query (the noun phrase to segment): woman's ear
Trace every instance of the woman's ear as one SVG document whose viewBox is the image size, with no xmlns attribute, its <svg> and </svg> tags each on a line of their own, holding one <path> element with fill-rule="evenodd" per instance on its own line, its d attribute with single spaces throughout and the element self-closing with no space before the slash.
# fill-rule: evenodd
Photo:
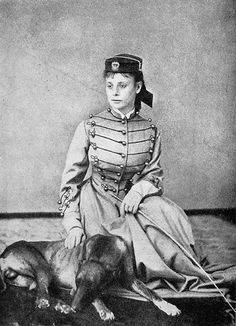
<svg viewBox="0 0 236 326">
<path fill-rule="evenodd" d="M 136 94 L 140 93 L 142 86 L 142 81 L 140 81 L 136 83 Z"/>
</svg>

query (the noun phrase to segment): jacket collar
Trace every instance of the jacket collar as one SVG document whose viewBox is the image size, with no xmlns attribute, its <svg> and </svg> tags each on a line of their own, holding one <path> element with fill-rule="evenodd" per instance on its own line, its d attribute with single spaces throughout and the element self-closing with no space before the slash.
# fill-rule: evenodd
<svg viewBox="0 0 236 326">
<path fill-rule="evenodd" d="M 113 108 L 109 109 L 109 110 L 113 116 L 117 117 L 118 118 L 122 119 L 126 118 L 128 120 L 134 117 L 136 114 L 135 108 L 131 111 L 129 112 L 125 115 L 121 112 L 118 110 L 112 109 Z"/>
</svg>

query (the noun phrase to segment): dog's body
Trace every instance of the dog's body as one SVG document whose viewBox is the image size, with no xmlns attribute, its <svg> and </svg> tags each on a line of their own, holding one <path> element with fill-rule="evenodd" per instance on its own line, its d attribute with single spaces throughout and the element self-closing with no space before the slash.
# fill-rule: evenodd
<svg viewBox="0 0 236 326">
<path fill-rule="evenodd" d="M 152 302 L 159 308 L 170 315 L 178 315 L 180 312 L 176 306 L 168 303 L 159 297 L 155 292 L 148 289 L 142 282 L 135 278 L 133 266 L 132 257 L 126 244 L 121 237 L 111 236 L 95 235 L 84 242 L 83 246 L 78 246 L 73 249 L 65 249 L 63 240 L 50 242 L 45 241 L 33 242 L 20 241 L 8 246 L 0 256 L 0 290 L 6 288 L 6 283 L 31 289 L 37 288 L 37 296 L 36 303 L 39 308 L 45 308 L 49 306 L 49 301 L 48 286 L 53 282 L 56 286 L 70 289 L 73 296 L 71 307 L 59 301 L 55 308 L 65 313 L 81 309 L 84 303 L 90 299 L 103 320 L 110 320 L 114 319 L 114 315 L 105 305 L 100 299 L 103 290 L 109 287 L 114 280 L 119 280 L 125 286 L 133 290 Z"/>
</svg>

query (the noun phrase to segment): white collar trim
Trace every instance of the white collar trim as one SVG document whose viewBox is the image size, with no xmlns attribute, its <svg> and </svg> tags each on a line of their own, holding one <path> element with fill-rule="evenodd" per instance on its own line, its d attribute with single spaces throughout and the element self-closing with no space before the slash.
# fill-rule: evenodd
<svg viewBox="0 0 236 326">
<path fill-rule="evenodd" d="M 126 117 L 128 119 L 129 119 L 131 115 L 135 112 L 135 106 L 131 111 L 126 114 L 124 114 L 117 109 L 113 108 L 114 111 L 120 115 L 122 119 Z"/>
</svg>

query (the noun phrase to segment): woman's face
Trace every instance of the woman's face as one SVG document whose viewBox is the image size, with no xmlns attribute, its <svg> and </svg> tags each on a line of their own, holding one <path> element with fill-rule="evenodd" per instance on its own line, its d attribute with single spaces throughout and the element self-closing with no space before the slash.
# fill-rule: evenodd
<svg viewBox="0 0 236 326">
<path fill-rule="evenodd" d="M 124 115 L 130 111 L 134 108 L 134 104 L 136 95 L 141 91 L 142 82 L 135 83 L 133 75 L 127 74 L 115 73 L 106 77 L 106 92 L 108 101 L 111 108 L 120 110 Z"/>
</svg>

